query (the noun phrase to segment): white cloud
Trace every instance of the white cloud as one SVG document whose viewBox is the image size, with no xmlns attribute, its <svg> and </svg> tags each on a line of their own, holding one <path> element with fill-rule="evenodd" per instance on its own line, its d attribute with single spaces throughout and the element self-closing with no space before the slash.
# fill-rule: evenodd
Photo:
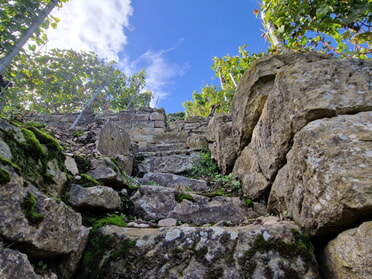
<svg viewBox="0 0 372 279">
<path fill-rule="evenodd" d="M 134 63 L 135 67 L 137 68 L 141 67 L 146 69 L 146 88 L 153 92 L 154 96 L 152 105 L 157 102 L 158 98 L 160 100 L 165 98 L 169 93 L 169 87 L 172 83 L 172 79 L 184 75 L 187 70 L 188 65 L 184 65 L 182 66 L 176 63 L 171 63 L 166 57 L 166 53 L 167 53 L 175 49 L 173 48 L 170 49 L 157 51 L 149 50 L 139 57 Z"/>
<path fill-rule="evenodd" d="M 169 86 L 174 78 L 183 75 L 187 69 L 187 66 L 182 66 L 172 62 L 167 59 L 166 54 L 175 49 L 182 43 L 182 38 L 177 42 L 174 48 L 156 51 L 148 50 L 138 58 L 129 57 L 124 51 L 124 47 L 127 43 L 127 37 L 124 30 L 131 28 L 130 22 L 130 18 L 134 12 L 130 0 L 69 0 L 61 9 L 53 10 L 52 15 L 60 19 L 57 29 L 48 30 L 48 41 L 46 50 L 54 48 L 65 49 L 70 49 L 96 52 L 100 57 L 119 62 L 119 68 L 124 71 L 127 75 L 132 75 L 141 70 L 146 68 L 146 80 L 147 88 L 153 92 L 154 96 L 153 102 L 166 97 L 169 93 Z"/>
<path fill-rule="evenodd" d="M 53 11 L 52 15 L 58 17 L 61 21 L 58 25 L 57 29 L 48 31 L 48 40 L 47 48 L 73 49 L 75 50 L 94 51 L 101 57 L 113 60 L 118 61 L 118 54 L 127 42 L 127 37 L 124 32 L 125 28 L 130 28 L 129 19 L 133 12 L 131 4 L 131 0 L 71 0 L 64 4 L 63 8 Z"/>
</svg>

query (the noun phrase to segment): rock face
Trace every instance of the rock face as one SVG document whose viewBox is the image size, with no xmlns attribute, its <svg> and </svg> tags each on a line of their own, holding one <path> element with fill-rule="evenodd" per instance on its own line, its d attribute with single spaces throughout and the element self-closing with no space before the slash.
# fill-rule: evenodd
<svg viewBox="0 0 372 279">
<path fill-rule="evenodd" d="M 309 53 L 293 54 L 289 54 L 265 57 L 258 60 L 248 69 L 241 79 L 233 100 L 232 114 L 233 130 L 233 134 L 236 144 L 237 150 L 240 151 L 250 142 L 253 131 L 261 115 L 268 97 L 272 92 L 275 86 L 275 79 L 278 72 L 287 66 L 291 67 L 294 65 L 306 65 L 312 62 L 328 59 L 329 57 L 317 54 Z"/>
<path fill-rule="evenodd" d="M 269 200 L 269 208 L 281 212 L 285 211 L 302 225 L 310 230 L 312 234 L 320 236 L 334 233 L 347 226 L 372 214 L 372 195 L 371 191 L 372 171 L 372 112 L 364 112 L 353 115 L 343 115 L 331 118 L 318 120 L 311 122 L 295 135 L 292 148 L 287 155 L 287 164 L 279 171 L 272 188 Z"/>
<path fill-rule="evenodd" d="M 250 189 L 255 188 L 257 183 L 262 191 L 266 190 L 273 182 L 278 171 L 285 163 L 285 157 L 291 146 L 294 135 L 298 132 L 308 123 L 317 119 L 332 117 L 338 115 L 372 110 L 372 94 L 369 86 L 370 78 L 368 73 L 371 69 L 372 61 L 325 59 L 309 63 L 299 63 L 308 56 L 299 56 L 296 63 L 278 70 L 276 74 L 272 76 L 273 80 L 271 87 L 265 90 L 267 96 L 260 113 L 257 112 L 256 106 L 246 107 L 246 111 L 255 111 L 257 117 L 250 118 L 250 116 L 240 115 L 239 106 L 247 97 L 237 95 L 234 99 L 234 105 L 238 106 L 233 115 L 233 124 L 237 142 L 240 149 L 245 144 L 250 143 L 244 148 L 251 148 L 247 152 L 251 158 L 247 158 L 245 170 L 240 162 L 234 172 L 240 175 L 247 195 L 252 196 L 256 193 Z M 248 103 L 254 102 L 256 92 L 252 88 L 248 95 Z M 258 64 L 250 70 L 256 69 L 259 73 Z M 247 129 L 253 132 L 248 134 Z"/>
<path fill-rule="evenodd" d="M 220 227 L 184 227 L 141 230 L 137 229 L 108 226 L 102 227 L 94 237 L 102 242 L 91 243 L 84 256 L 87 265 L 82 268 L 79 278 L 110 278 L 115 275 L 120 278 L 257 278 L 320 278 L 317 271 L 317 266 L 307 238 L 303 237 L 298 226 L 291 223 L 284 222 L 274 224 L 234 228 Z M 87 261 L 93 252 L 101 250 L 103 246 L 112 248 L 96 255 L 93 262 Z"/>
<path fill-rule="evenodd" d="M 238 198 L 233 198 L 218 196 L 213 198 L 180 191 L 166 187 L 141 185 L 136 194 L 132 196 L 131 200 L 133 204 L 135 214 L 146 220 L 157 220 L 165 218 L 174 218 L 182 222 L 199 225 L 204 224 L 216 223 L 220 221 L 229 221 L 235 223 L 243 220 L 246 218 L 254 218 L 259 216 L 251 209 L 246 207 L 242 201 Z"/>
<path fill-rule="evenodd" d="M 372 271 L 372 222 L 366 222 L 356 228 L 345 231 L 339 235 L 326 246 L 324 255 L 326 270 L 326 278 L 334 279 L 335 278 L 356 278 L 367 279 L 371 277 Z"/>
</svg>

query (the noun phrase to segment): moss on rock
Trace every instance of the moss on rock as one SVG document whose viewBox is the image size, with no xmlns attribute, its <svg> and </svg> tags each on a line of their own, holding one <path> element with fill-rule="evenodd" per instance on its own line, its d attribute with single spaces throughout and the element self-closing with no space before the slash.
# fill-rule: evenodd
<svg viewBox="0 0 372 279">
<path fill-rule="evenodd" d="M 0 184 L 5 184 L 9 182 L 10 182 L 10 175 L 9 171 L 8 171 L 5 169 L 0 167 Z"/>
<path fill-rule="evenodd" d="M 28 194 L 28 196 L 24 198 L 24 199 L 21 205 L 23 209 L 24 213 L 30 224 L 37 224 L 43 221 L 44 217 L 43 215 L 36 212 L 35 209 L 37 203 L 37 199 L 34 195 L 30 194 Z"/>
<path fill-rule="evenodd" d="M 101 183 L 88 175 L 89 174 L 81 174 L 81 178 L 78 181 L 79 185 L 81 185 L 83 187 L 89 187 L 101 185 Z"/>
</svg>

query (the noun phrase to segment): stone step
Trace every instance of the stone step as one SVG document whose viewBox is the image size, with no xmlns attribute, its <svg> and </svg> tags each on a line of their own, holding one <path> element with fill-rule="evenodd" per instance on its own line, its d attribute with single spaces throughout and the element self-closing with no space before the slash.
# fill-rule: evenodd
<svg viewBox="0 0 372 279">
<path fill-rule="evenodd" d="M 307 246 L 309 239 L 302 235 L 300 227 L 292 222 L 276 220 L 267 223 L 238 227 L 195 227 L 183 226 L 155 229 L 126 228 L 112 225 L 101 227 L 94 237 L 103 241 L 88 244 L 84 257 L 94 259 L 89 265 L 84 265 L 77 274 L 77 278 L 207 278 L 236 278 L 320 278 L 313 250 Z M 105 251 L 100 253 L 96 251 Z"/>
<path fill-rule="evenodd" d="M 203 195 L 169 187 L 146 185 L 141 185 L 138 190 L 131 198 L 131 202 L 133 205 L 134 214 L 144 220 L 152 220 L 156 221 L 167 218 L 174 218 L 181 222 L 195 225 L 214 224 L 224 220 L 232 223 L 239 223 L 247 219 L 259 217 L 260 214 L 254 211 L 253 207 L 249 207 L 238 197 L 228 197 L 222 196 L 208 197 Z"/>
</svg>

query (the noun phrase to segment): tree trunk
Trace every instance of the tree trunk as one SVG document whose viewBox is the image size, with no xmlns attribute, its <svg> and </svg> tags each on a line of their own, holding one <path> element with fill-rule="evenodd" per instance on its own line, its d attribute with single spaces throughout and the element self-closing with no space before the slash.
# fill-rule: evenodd
<svg viewBox="0 0 372 279">
<path fill-rule="evenodd" d="M 94 95 L 91 97 L 90 101 L 89 101 L 81 112 L 70 127 L 70 129 L 74 129 L 80 120 L 84 112 L 91 107 L 92 104 L 102 90 L 106 85 L 107 84 L 107 80 L 101 84 L 96 90 Z"/>
<path fill-rule="evenodd" d="M 52 0 L 48 6 L 46 7 L 44 11 L 42 11 L 40 16 L 36 18 L 35 22 L 33 24 L 21 37 L 15 45 L 13 49 L 10 53 L 6 54 L 4 58 L 0 60 L 0 75 L 2 74 L 4 70 L 8 67 L 13 59 L 20 51 L 28 40 L 44 21 L 46 18 L 59 2 L 59 0 Z"/>
<path fill-rule="evenodd" d="M 267 30 L 269 39 L 273 47 L 279 48 L 279 49 L 283 50 L 286 48 L 284 43 L 283 39 L 276 35 L 275 33 L 276 29 L 277 29 L 273 23 L 265 20 L 266 15 L 264 9 L 262 9 L 261 12 L 261 16 L 264 27 Z"/>
</svg>

